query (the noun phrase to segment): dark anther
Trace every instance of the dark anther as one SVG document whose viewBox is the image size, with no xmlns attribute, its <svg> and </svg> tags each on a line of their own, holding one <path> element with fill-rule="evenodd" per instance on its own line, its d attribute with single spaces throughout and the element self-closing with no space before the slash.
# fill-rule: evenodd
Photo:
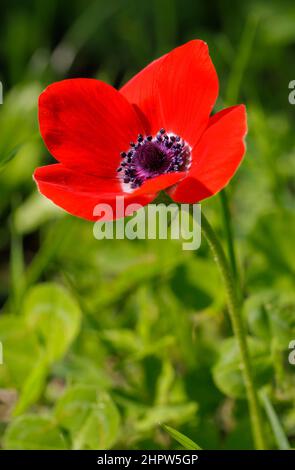
<svg viewBox="0 0 295 470">
<path fill-rule="evenodd" d="M 121 181 L 129 185 L 130 190 L 140 187 L 146 181 L 162 174 L 187 170 L 190 162 L 190 149 L 188 145 L 180 136 L 172 134 L 167 134 L 164 128 L 163 128 L 153 135 L 144 136 L 139 133 L 136 142 L 130 142 L 130 148 L 126 151 L 121 153 L 123 161 L 117 170 L 120 175 Z"/>
</svg>

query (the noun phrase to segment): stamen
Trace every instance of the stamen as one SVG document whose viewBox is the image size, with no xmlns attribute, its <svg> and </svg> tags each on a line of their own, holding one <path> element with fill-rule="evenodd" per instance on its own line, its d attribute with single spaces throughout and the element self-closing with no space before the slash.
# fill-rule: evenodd
<svg viewBox="0 0 295 470">
<path fill-rule="evenodd" d="M 135 189 L 142 185 L 147 180 L 163 174 L 188 170 L 191 158 L 191 150 L 188 144 L 179 136 L 171 133 L 167 133 L 162 127 L 154 137 L 150 135 L 143 137 L 140 133 L 137 138 L 137 142 L 130 142 L 130 148 L 126 151 L 121 152 L 122 163 L 117 170 L 124 185 L 128 185 L 131 190 Z"/>
</svg>

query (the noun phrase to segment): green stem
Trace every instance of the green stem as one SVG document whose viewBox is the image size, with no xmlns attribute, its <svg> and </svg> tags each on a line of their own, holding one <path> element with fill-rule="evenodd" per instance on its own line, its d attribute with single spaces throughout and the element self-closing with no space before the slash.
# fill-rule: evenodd
<svg viewBox="0 0 295 470">
<path fill-rule="evenodd" d="M 226 290 L 229 313 L 234 333 L 238 343 L 240 351 L 242 364 L 242 371 L 246 390 L 253 436 L 256 449 L 265 449 L 265 445 L 262 428 L 262 423 L 258 398 L 254 384 L 245 330 L 240 312 L 240 305 L 234 280 L 229 264 L 221 244 L 213 229 L 204 215 L 202 213 L 202 221 L 201 228 L 212 252 L 215 260 L 220 270 Z"/>
<path fill-rule="evenodd" d="M 228 251 L 231 266 L 233 275 L 236 280 L 238 285 L 238 273 L 236 257 L 234 245 L 233 240 L 233 233 L 231 219 L 231 215 L 229 207 L 228 197 L 224 188 L 220 193 L 220 197 L 223 215 L 223 220 L 225 233 L 227 241 Z"/>
</svg>

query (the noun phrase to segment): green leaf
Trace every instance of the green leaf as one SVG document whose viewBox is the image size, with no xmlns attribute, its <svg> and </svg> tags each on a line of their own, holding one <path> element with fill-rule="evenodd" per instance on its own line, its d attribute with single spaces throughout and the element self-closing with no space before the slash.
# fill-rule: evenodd
<svg viewBox="0 0 295 470">
<path fill-rule="evenodd" d="M 273 293 L 267 292 L 259 292 L 261 293 L 252 296 L 247 299 L 244 304 L 244 314 L 250 329 L 251 333 L 260 338 L 269 341 L 271 332 L 270 333 L 269 315 L 268 317 L 267 307 L 273 298 Z"/>
<path fill-rule="evenodd" d="M 295 305 L 295 297 L 293 293 L 288 294 L 272 290 L 262 292 L 251 297 L 245 302 L 244 309 L 245 316 L 248 322 L 251 332 L 260 338 L 264 339 L 269 343 L 272 339 L 276 338 L 276 343 L 280 350 L 285 350 L 288 346 L 289 342 L 295 337 L 295 321 L 294 317 Z"/>
<path fill-rule="evenodd" d="M 36 402 L 39 398 L 44 388 L 48 371 L 47 361 L 42 358 L 39 361 L 35 362 L 34 367 L 32 371 L 24 382 L 21 391 L 20 396 L 13 413 L 15 416 L 23 413 L 28 407 Z"/>
<path fill-rule="evenodd" d="M 161 405 L 152 407 L 148 409 L 141 420 L 136 423 L 136 427 L 137 431 L 142 433 L 147 432 L 152 430 L 161 423 L 166 422 L 172 422 L 179 425 L 187 422 L 193 419 L 196 420 L 196 413 L 198 409 L 198 404 L 194 402 L 185 403 L 166 405 Z"/>
<path fill-rule="evenodd" d="M 184 447 L 184 449 L 191 450 L 202 450 L 201 447 L 189 438 L 183 434 L 171 427 L 166 425 L 162 425 L 163 429 L 168 432 L 169 435 Z"/>
<path fill-rule="evenodd" d="M 29 330 L 27 325 L 23 318 L 6 314 L 0 317 L 0 337 L 3 347 L 3 365 L 0 366 L 0 385 L 4 387 L 13 386 L 17 388 L 21 388 L 32 370 L 41 353 L 41 349 L 36 335 L 34 332 Z"/>
<path fill-rule="evenodd" d="M 0 155 L 0 169 L 17 155 L 20 148 L 21 148 L 21 144 L 19 144 L 5 154 Z"/>
<path fill-rule="evenodd" d="M 95 385 L 102 389 L 107 389 L 111 387 L 112 383 L 112 379 L 104 369 L 103 367 L 104 363 L 100 363 L 90 358 L 81 355 L 69 354 L 66 359 L 66 360 L 62 362 L 55 366 L 55 370 L 59 377 L 63 378 L 72 384 L 82 383 L 84 384 Z"/>
<path fill-rule="evenodd" d="M 41 91 L 40 86 L 35 83 L 31 83 L 18 86 L 9 91 L 5 92 L 4 101 L 1 106 L 0 121 L 1 134 L 0 143 L 0 154 L 1 186 L 2 190 L 14 183 L 27 180 L 37 162 L 39 156 L 34 154 L 36 149 L 39 148 L 40 141 L 36 116 L 38 97 Z M 9 161 L 10 165 L 6 165 Z"/>
<path fill-rule="evenodd" d="M 24 314 L 30 327 L 36 331 L 40 337 L 45 349 L 48 362 L 51 363 L 62 357 L 66 352 L 79 331 L 80 326 L 81 314 L 79 306 L 69 293 L 64 288 L 52 283 L 48 283 L 35 286 L 29 292 L 25 300 L 24 309 Z"/>
<path fill-rule="evenodd" d="M 24 415 L 15 419 L 8 427 L 4 436 L 4 448 L 11 450 L 62 450 L 66 449 L 66 444 L 63 436 L 60 430 L 56 426 L 55 424 L 49 417 L 45 417 L 33 415 Z"/>
<path fill-rule="evenodd" d="M 221 345 L 219 352 L 219 358 L 213 369 L 213 377 L 216 385 L 225 395 L 236 398 L 246 398 L 244 383 L 242 372 L 242 365 L 239 348 L 235 338 L 227 338 Z M 264 342 L 250 337 L 248 337 L 248 344 L 252 365 L 254 379 L 256 386 L 261 386 L 268 382 L 273 377 L 273 373 L 271 356 L 267 347 Z"/>
<path fill-rule="evenodd" d="M 60 425 L 69 431 L 72 437 L 72 447 L 75 449 L 107 449 L 113 446 L 117 440 L 119 431 L 120 417 L 117 408 L 108 394 L 94 386 L 88 385 L 75 385 L 66 390 L 65 394 L 61 397 L 56 406 L 55 416 Z"/>
<path fill-rule="evenodd" d="M 269 398 L 267 394 L 264 390 L 261 390 L 259 394 L 267 416 L 268 418 L 274 435 L 279 449 L 282 450 L 290 450 L 291 448 L 282 426 Z"/>
<path fill-rule="evenodd" d="M 116 349 L 132 353 L 136 352 L 143 347 L 142 343 L 139 337 L 135 333 L 134 331 L 126 329 L 122 329 L 104 330 L 102 333 L 102 338 L 108 342 Z"/>
</svg>

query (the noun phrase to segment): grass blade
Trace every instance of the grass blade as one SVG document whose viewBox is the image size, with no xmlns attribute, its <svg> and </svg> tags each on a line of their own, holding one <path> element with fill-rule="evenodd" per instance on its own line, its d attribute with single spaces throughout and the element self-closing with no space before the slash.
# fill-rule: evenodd
<svg viewBox="0 0 295 470">
<path fill-rule="evenodd" d="M 261 391 L 260 394 L 261 401 L 265 410 L 266 414 L 268 418 L 273 432 L 279 449 L 282 450 L 290 450 L 291 448 L 282 426 L 267 394 L 265 391 Z"/>
<path fill-rule="evenodd" d="M 166 425 L 162 425 L 162 428 L 175 440 L 179 443 L 187 450 L 202 450 L 201 447 L 189 438 L 183 434 L 171 427 Z"/>
</svg>

